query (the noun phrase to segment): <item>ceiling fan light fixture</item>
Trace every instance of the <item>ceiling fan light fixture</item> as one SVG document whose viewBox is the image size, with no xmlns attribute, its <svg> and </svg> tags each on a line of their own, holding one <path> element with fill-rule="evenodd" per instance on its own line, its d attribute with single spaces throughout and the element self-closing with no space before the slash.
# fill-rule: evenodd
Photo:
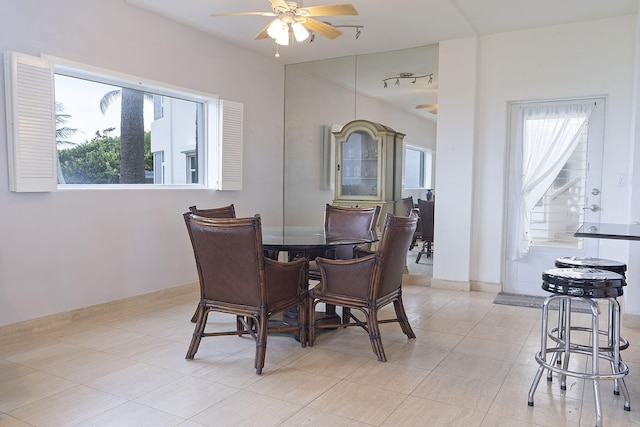
<svg viewBox="0 0 640 427">
<path fill-rule="evenodd" d="M 276 41 L 279 45 L 288 45 L 288 41 L 289 35 L 288 28 L 287 24 L 278 18 L 275 18 L 272 22 L 267 29 L 267 34 Z"/>
<path fill-rule="evenodd" d="M 296 40 L 297 42 L 301 42 L 306 40 L 310 35 L 308 30 L 299 22 L 294 22 L 291 26 Z"/>
</svg>

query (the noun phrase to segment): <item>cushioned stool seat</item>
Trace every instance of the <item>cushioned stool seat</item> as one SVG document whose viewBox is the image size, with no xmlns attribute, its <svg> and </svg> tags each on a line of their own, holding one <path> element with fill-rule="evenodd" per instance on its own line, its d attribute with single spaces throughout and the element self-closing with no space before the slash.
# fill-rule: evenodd
<svg viewBox="0 0 640 427">
<path fill-rule="evenodd" d="M 580 257 L 572 256 L 570 257 L 563 257 L 555 259 L 555 267 L 562 268 L 594 268 L 596 269 L 612 271 L 625 276 L 627 265 L 618 261 L 600 258 L 588 257 Z"/>
<path fill-rule="evenodd" d="M 602 426 L 602 417 L 600 399 L 599 380 L 614 380 L 614 393 L 618 384 L 624 396 L 624 410 L 630 410 L 630 397 L 623 378 L 628 374 L 628 366 L 620 359 L 620 307 L 615 297 L 623 295 L 624 276 L 611 271 L 589 268 L 558 268 L 545 271 L 542 276 L 543 280 L 542 288 L 552 293 L 543 303 L 542 314 L 541 349 L 534 357 L 539 366 L 529 391 L 528 400 L 529 407 L 534 405 L 534 394 L 545 369 L 561 376 L 561 389 L 566 389 L 566 375 L 592 381 L 596 414 L 596 426 Z M 572 302 L 579 302 L 586 305 L 591 316 L 591 327 L 571 327 Z M 569 363 L 571 354 L 579 354 L 591 356 L 591 368 L 583 371 L 570 370 Z M 597 300 L 606 300 L 612 308 L 605 330 L 600 329 L 600 312 L 597 304 Z M 552 302 L 558 302 L 559 318 L 558 327 L 548 329 L 548 310 Z M 588 332 L 590 336 L 590 344 L 580 344 L 572 339 L 571 333 L 577 331 Z M 609 362 L 611 368 L 608 372 L 600 369 L 600 359 Z M 606 335 L 609 339 L 606 345 L 600 346 L 599 335 Z M 548 338 L 555 341 L 556 345 L 547 347 Z M 563 356 L 561 365 L 556 364 L 559 356 Z M 552 355 L 551 360 L 546 359 L 548 354 Z"/>
</svg>

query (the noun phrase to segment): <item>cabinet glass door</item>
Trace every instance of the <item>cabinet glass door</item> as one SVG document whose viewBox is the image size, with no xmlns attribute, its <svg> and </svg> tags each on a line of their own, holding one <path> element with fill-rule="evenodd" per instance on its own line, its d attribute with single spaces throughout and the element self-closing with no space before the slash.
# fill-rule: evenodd
<svg viewBox="0 0 640 427">
<path fill-rule="evenodd" d="M 342 150 L 342 167 L 340 171 L 341 177 L 341 196 L 378 196 L 378 163 L 379 148 L 378 141 L 371 138 L 368 133 L 356 131 L 350 135 L 347 141 L 343 143 Z"/>
</svg>

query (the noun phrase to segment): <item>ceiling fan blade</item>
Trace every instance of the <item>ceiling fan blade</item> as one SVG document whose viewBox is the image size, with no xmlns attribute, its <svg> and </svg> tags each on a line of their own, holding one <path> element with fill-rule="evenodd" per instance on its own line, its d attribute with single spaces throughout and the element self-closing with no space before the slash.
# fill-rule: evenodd
<svg viewBox="0 0 640 427">
<path fill-rule="evenodd" d="M 414 108 L 418 109 L 427 108 L 437 108 L 438 106 L 438 104 L 419 104 Z"/>
<path fill-rule="evenodd" d="M 344 4 L 340 5 L 335 5 L 317 6 L 303 7 L 299 10 L 305 10 L 308 12 L 308 16 L 333 16 L 354 15 L 358 15 L 358 13 L 354 7 L 350 4 Z"/>
<path fill-rule="evenodd" d="M 312 18 L 306 17 L 306 22 L 303 22 L 302 25 L 309 30 L 324 36 L 330 39 L 334 39 L 338 37 L 344 33 L 340 30 L 330 25 Z"/>
<path fill-rule="evenodd" d="M 259 40 L 268 38 L 269 36 L 267 32 L 268 29 L 271 24 L 272 20 L 271 22 L 269 22 L 255 38 L 255 40 Z"/>
<path fill-rule="evenodd" d="M 216 17 L 221 16 L 277 16 L 275 13 L 271 12 L 237 12 L 235 13 L 228 13 L 212 14 L 210 15 Z"/>
<path fill-rule="evenodd" d="M 270 0 L 270 2 L 272 6 L 273 9 L 280 8 L 285 10 L 289 10 L 290 9 L 288 4 L 284 1 L 286 0 Z"/>
</svg>

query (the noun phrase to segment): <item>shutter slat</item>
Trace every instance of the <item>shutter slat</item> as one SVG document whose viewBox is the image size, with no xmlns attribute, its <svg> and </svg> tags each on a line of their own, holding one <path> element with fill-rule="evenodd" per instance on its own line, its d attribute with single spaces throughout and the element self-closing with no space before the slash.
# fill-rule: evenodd
<svg viewBox="0 0 640 427">
<path fill-rule="evenodd" d="M 243 154 L 243 104 L 226 100 L 221 101 L 221 110 L 222 118 L 220 122 L 222 126 L 221 133 L 221 153 L 219 166 L 221 170 L 220 187 L 221 190 L 242 190 L 242 178 L 243 172 L 242 168 Z"/>
<path fill-rule="evenodd" d="M 57 190 L 57 167 L 56 160 L 57 151 L 55 137 L 55 104 L 53 72 L 52 66 L 47 60 L 15 52 L 5 52 L 5 77 L 7 124 L 7 135 L 9 159 L 10 190 L 16 192 L 48 192 Z"/>
</svg>

